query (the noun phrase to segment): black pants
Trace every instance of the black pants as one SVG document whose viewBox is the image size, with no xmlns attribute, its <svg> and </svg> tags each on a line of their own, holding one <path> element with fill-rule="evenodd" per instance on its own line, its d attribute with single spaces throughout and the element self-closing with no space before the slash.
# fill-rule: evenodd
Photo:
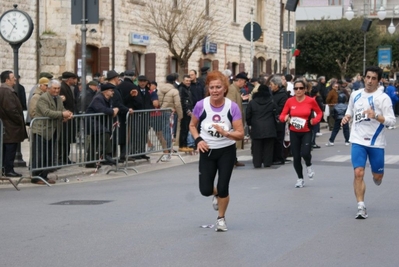
<svg viewBox="0 0 399 267">
<path fill-rule="evenodd" d="M 205 196 L 209 196 L 213 194 L 214 183 L 217 172 L 218 174 L 217 189 L 219 198 L 224 198 L 229 196 L 229 184 L 231 176 L 234 166 L 236 158 L 236 149 L 235 144 L 224 148 L 216 149 L 211 149 L 204 153 L 200 151 L 199 166 L 199 187 L 201 194 Z"/>
<path fill-rule="evenodd" d="M 4 172 L 6 173 L 13 172 L 14 170 L 14 162 L 16 154 L 18 143 L 4 143 L 3 146 L 3 164 Z"/>
<path fill-rule="evenodd" d="M 112 153 L 112 143 L 110 139 L 110 133 L 102 133 L 104 134 L 95 135 L 91 135 L 87 136 L 86 140 L 88 140 L 88 144 L 86 157 L 86 161 L 96 161 L 100 160 L 101 155 L 104 158 L 106 154 L 111 155 Z"/>
<path fill-rule="evenodd" d="M 273 161 L 273 149 L 275 138 L 265 138 L 263 139 L 252 139 L 252 148 L 253 164 L 255 168 L 259 168 L 262 167 L 262 162 L 264 166 L 264 167 L 268 167 L 272 165 Z"/>
<path fill-rule="evenodd" d="M 179 146 L 180 148 L 185 147 L 187 147 L 187 140 L 189 129 L 189 125 L 191 118 L 191 117 L 185 114 L 184 114 L 182 119 L 180 123 L 180 129 L 179 142 Z"/>
<path fill-rule="evenodd" d="M 54 138 L 47 140 L 41 136 L 33 133 L 33 139 L 31 139 L 32 143 L 32 169 L 40 168 L 44 168 L 53 166 L 53 160 L 55 156 L 54 150 L 54 146 L 57 145 L 56 139 Z M 39 176 L 46 179 L 49 171 L 47 170 L 38 170 L 36 171 L 32 171 L 32 176 Z"/>
<path fill-rule="evenodd" d="M 291 150 L 293 157 L 293 165 L 299 179 L 303 179 L 303 170 L 301 160 L 302 157 L 305 161 L 306 166 L 311 166 L 311 158 L 312 160 L 311 151 L 311 141 L 312 133 L 311 131 L 307 132 L 298 132 L 290 131 Z"/>
<path fill-rule="evenodd" d="M 76 133 L 74 124 L 73 120 L 69 120 L 69 121 L 63 123 L 62 126 L 61 134 L 59 142 L 58 157 L 59 164 L 66 164 L 69 160 L 70 149 L 70 145 L 75 142 Z"/>
<path fill-rule="evenodd" d="M 274 140 L 273 157 L 273 162 L 284 162 L 285 160 L 284 151 L 284 147 L 283 143 L 284 143 L 285 130 L 285 126 L 284 125 L 283 130 L 278 129 L 277 132 L 277 136 Z"/>
</svg>

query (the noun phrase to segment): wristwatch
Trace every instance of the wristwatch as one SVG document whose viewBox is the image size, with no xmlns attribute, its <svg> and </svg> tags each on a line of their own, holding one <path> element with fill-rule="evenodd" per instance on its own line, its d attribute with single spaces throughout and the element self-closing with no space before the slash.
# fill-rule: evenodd
<svg viewBox="0 0 399 267">
<path fill-rule="evenodd" d="M 376 114 L 375 115 L 375 120 L 378 120 L 378 116 L 380 115 Z"/>
</svg>

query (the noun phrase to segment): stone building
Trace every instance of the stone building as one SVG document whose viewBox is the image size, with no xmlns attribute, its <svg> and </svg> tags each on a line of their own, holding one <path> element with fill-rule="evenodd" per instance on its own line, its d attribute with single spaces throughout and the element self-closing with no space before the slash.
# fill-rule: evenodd
<svg viewBox="0 0 399 267">
<path fill-rule="evenodd" d="M 274 73 L 285 72 L 287 64 L 286 50 L 282 48 L 283 43 L 282 32 L 288 28 L 288 12 L 285 8 L 286 0 L 217 0 L 217 7 L 220 11 L 216 16 L 221 16 L 226 23 L 221 31 L 212 37 L 210 41 L 218 49 L 212 53 L 203 53 L 202 48 L 195 51 L 192 55 L 187 65 L 187 69 L 199 70 L 202 66 L 208 66 L 214 70 L 232 69 L 233 74 L 243 71 L 250 72 L 251 60 L 253 64 L 253 76 L 257 76 L 261 73 Z M 97 72 L 103 73 L 110 69 L 114 69 L 119 72 L 129 69 L 135 70 L 137 74 L 146 75 L 149 79 L 163 82 L 167 74 L 171 72 L 178 72 L 178 64 L 162 40 L 148 33 L 143 26 L 142 16 L 146 16 L 146 1 L 142 0 L 97 0 L 99 7 L 99 24 L 87 24 L 86 44 L 87 42 L 86 71 L 88 77 Z M 81 25 L 71 25 L 71 0 L 19 0 L 18 9 L 25 11 L 31 16 L 35 27 L 31 38 L 19 48 L 19 73 L 22 78 L 21 82 L 29 90 L 35 83 L 40 72 L 44 71 L 53 73 L 56 77 L 65 71 L 73 71 L 79 74 L 80 70 L 81 52 Z M 251 6 L 254 7 L 254 21 L 259 23 L 263 31 L 261 38 L 254 43 L 253 58 L 250 57 L 251 53 L 250 42 L 243 37 L 243 29 L 246 24 L 251 21 Z M 0 38 L 0 70 L 13 69 L 13 52 L 10 46 Z M 0 9 L 1 14 L 14 7 L 16 0 L 3 0 Z M 197 7 L 206 6 L 211 9 L 216 7 L 210 4 L 210 0 L 198 0 Z M 291 12 L 290 21 L 291 32 L 295 27 L 295 13 Z M 195 10 L 178 12 L 186 12 L 191 16 L 195 16 Z M 171 5 L 176 5 L 178 0 L 169 0 Z M 293 61 L 290 66 L 294 66 Z"/>
</svg>

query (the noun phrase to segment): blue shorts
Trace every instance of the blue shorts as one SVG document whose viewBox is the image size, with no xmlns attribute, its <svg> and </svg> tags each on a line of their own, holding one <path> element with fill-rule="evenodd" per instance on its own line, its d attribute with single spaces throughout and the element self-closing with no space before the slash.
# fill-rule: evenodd
<svg viewBox="0 0 399 267">
<path fill-rule="evenodd" d="M 352 144 L 351 154 L 352 164 L 354 169 L 361 167 L 365 168 L 367 159 L 367 155 L 368 156 L 372 172 L 375 173 L 379 174 L 383 174 L 384 172 L 384 149 L 382 148 L 374 148 L 361 145 L 357 144 Z"/>
</svg>

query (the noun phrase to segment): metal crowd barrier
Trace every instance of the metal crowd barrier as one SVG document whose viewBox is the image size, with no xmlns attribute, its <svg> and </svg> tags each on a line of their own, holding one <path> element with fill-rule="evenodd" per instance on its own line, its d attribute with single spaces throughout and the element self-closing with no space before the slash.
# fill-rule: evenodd
<svg viewBox="0 0 399 267">
<path fill-rule="evenodd" d="M 172 132 L 173 126 L 173 114 L 171 109 L 153 109 L 149 110 L 138 110 L 126 115 L 126 138 L 125 143 L 126 147 L 125 152 L 125 168 L 134 170 L 137 174 L 138 171 L 133 167 L 128 167 L 128 163 L 129 159 L 141 159 L 143 155 L 154 153 L 163 153 L 156 162 L 163 161 L 169 161 L 172 156 L 178 156 L 183 163 L 186 164 L 183 158 L 173 148 Z"/>
<path fill-rule="evenodd" d="M 74 115 L 73 119 L 63 123 L 60 119 L 53 119 L 46 117 L 34 118 L 30 124 L 31 133 L 30 138 L 30 153 L 29 168 L 32 179 L 39 179 L 49 186 L 51 185 L 45 180 L 48 173 L 60 168 L 77 165 L 96 164 L 98 170 L 101 163 L 106 164 L 105 156 L 109 156 L 117 163 L 106 173 L 122 171 L 127 175 L 127 172 L 122 168 L 118 168 L 119 155 L 118 145 L 119 123 L 117 117 L 112 118 L 108 115 L 98 113 L 96 114 L 88 114 Z M 17 183 L 17 185 L 25 178 L 21 177 Z"/>
<path fill-rule="evenodd" d="M 2 171 L 0 179 L 3 180 L 7 180 L 14 186 L 16 190 L 20 191 L 20 190 L 17 186 L 13 181 L 12 179 L 4 176 L 3 161 L 3 136 L 4 132 L 3 123 L 1 119 L 0 122 L 0 166 Z"/>
</svg>

